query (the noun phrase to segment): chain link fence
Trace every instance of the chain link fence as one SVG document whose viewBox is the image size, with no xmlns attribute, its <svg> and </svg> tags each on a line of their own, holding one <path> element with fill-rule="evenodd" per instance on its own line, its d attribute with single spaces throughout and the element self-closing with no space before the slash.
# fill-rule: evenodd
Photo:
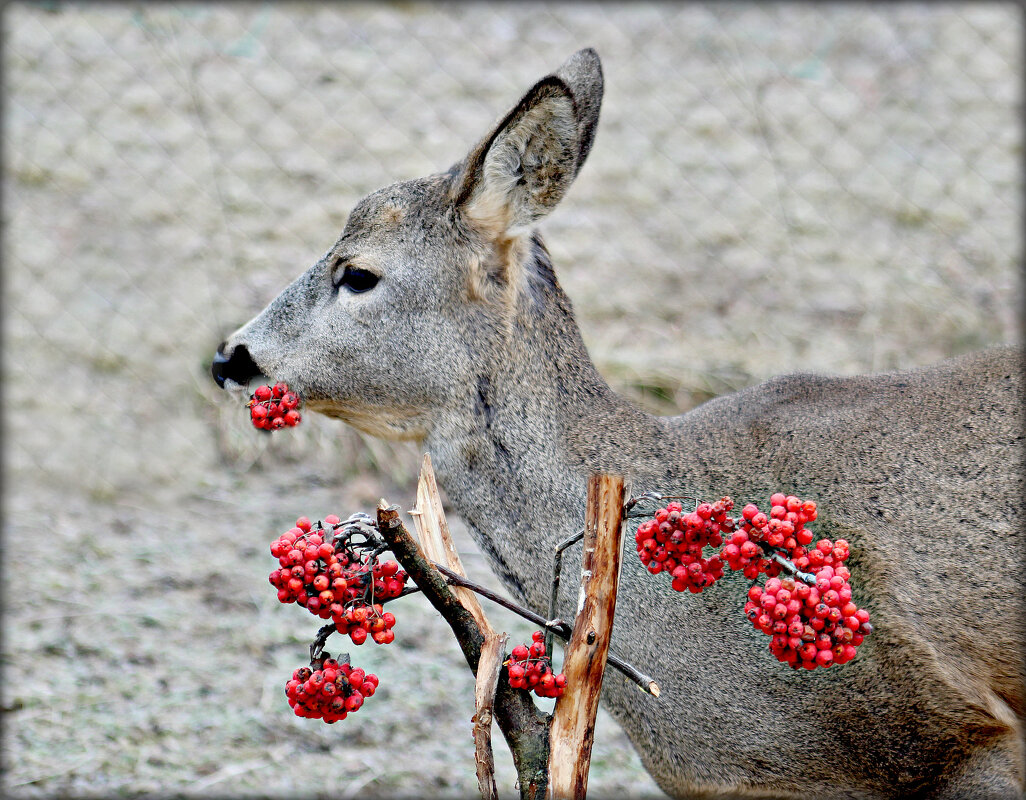
<svg viewBox="0 0 1026 800">
<path fill-rule="evenodd" d="M 563 204 L 541 227 L 597 365 L 615 387 L 657 413 L 677 413 L 711 397 L 787 371 L 859 372 L 909 366 L 1020 337 L 1022 21 L 1018 5 L 687 4 L 13 4 L 4 6 L 4 447 L 6 671 L 3 692 L 8 793 L 334 794 L 473 794 L 468 673 L 432 615 L 411 610 L 400 676 L 385 685 L 392 655 L 366 654 L 383 679 L 379 712 L 326 732 L 287 718 L 279 683 L 300 662 L 307 637 L 260 586 L 269 568 L 263 542 L 301 513 L 346 515 L 381 496 L 410 506 L 416 449 L 368 439 L 332 421 L 313 417 L 289 435 L 259 437 L 207 377 L 214 346 L 331 246 L 356 200 L 387 183 L 443 170 L 462 157 L 524 90 L 581 46 L 595 46 L 604 61 L 606 93 L 594 150 Z M 657 792 L 619 732 L 606 721 L 596 744 L 592 793 L 640 796 Z"/>
</svg>

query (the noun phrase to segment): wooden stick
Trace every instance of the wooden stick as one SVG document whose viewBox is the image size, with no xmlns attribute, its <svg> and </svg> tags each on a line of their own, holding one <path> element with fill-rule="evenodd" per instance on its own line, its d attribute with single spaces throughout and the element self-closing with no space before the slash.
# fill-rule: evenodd
<svg viewBox="0 0 1026 800">
<path fill-rule="evenodd" d="M 454 573 L 466 578 L 462 563 L 449 531 L 429 454 L 425 454 L 423 460 L 417 488 L 417 505 L 410 513 L 413 518 L 422 550 L 431 561 L 445 565 Z M 459 587 L 454 592 L 459 601 L 472 615 L 481 631 L 486 637 L 494 631 L 475 594 L 467 588 Z"/>
<path fill-rule="evenodd" d="M 508 634 L 492 632 L 486 635 L 481 651 L 475 686 L 475 708 L 474 723 L 475 757 L 479 791 L 483 800 L 497 800 L 498 796 L 494 775 L 494 761 L 491 743 L 491 729 L 495 696 L 501 670 Z"/>
<path fill-rule="evenodd" d="M 420 587 L 424 595 L 449 624 L 472 671 L 477 674 L 483 645 L 485 640 L 472 614 L 460 603 L 442 575 L 427 559 L 416 541 L 407 530 L 399 517 L 398 507 L 390 506 L 383 500 L 377 511 L 379 532 L 393 554 L 413 581 Z M 536 800 L 543 797 L 548 779 L 547 759 L 548 751 L 548 716 L 540 712 L 527 693 L 510 687 L 508 681 L 499 680 L 495 698 L 494 717 L 508 744 L 517 770 L 522 800 Z"/>
<path fill-rule="evenodd" d="M 495 632 L 476 595 L 465 587 L 455 587 L 454 593 L 462 606 L 471 614 L 484 638 L 476 675 L 474 728 L 476 768 L 479 790 L 484 800 L 498 800 L 494 776 L 494 762 L 491 744 L 491 728 L 494 700 L 502 664 L 503 649 L 509 635 Z M 430 561 L 446 565 L 450 572 L 465 578 L 466 574 L 448 527 L 429 453 L 425 454 L 418 482 L 416 506 L 410 513 L 413 518 L 422 549 Z"/>
<path fill-rule="evenodd" d="M 546 797 L 552 800 L 581 800 L 586 794 L 595 723 L 614 614 L 619 575 L 623 525 L 624 481 L 621 475 L 595 474 L 589 477 L 579 607 L 572 634 L 566 650 L 562 669 L 568 679 L 565 694 L 557 701 L 550 731 L 549 782 Z"/>
</svg>

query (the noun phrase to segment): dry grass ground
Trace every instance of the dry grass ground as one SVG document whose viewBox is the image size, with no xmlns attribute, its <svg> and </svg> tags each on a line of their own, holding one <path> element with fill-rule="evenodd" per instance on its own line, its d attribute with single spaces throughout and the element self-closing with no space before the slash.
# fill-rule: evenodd
<svg viewBox="0 0 1026 800">
<path fill-rule="evenodd" d="M 380 496 L 411 506 L 417 450 L 369 440 L 322 417 L 270 439 L 257 435 L 208 378 L 207 365 L 217 343 L 330 246 L 355 200 L 386 183 L 447 168 L 535 80 L 577 48 L 592 44 L 604 58 L 607 92 L 595 148 L 563 207 L 541 226 L 597 364 L 613 385 L 660 414 L 682 411 L 705 399 L 787 371 L 859 372 L 920 364 L 994 343 L 1018 340 L 1021 191 L 1021 17 L 1008 5 L 384 4 L 41 4 L 4 6 L 4 554 L 4 796 L 256 796 L 327 797 L 474 796 L 471 679 L 445 626 L 414 597 L 399 602 L 396 644 L 353 654 L 382 677 L 382 690 L 357 716 L 333 728 L 290 716 L 281 689 L 317 626 L 312 618 L 276 603 L 267 582 L 269 541 L 298 516 L 368 510 Z M 645 797 L 659 794 L 623 735 L 605 715 L 596 734 L 592 796 Z M 457 524 L 470 574 L 492 582 L 483 561 Z M 497 754 L 500 785 L 513 792 L 513 768 L 504 750 Z M 517 639 L 531 628 L 495 611 Z"/>
</svg>

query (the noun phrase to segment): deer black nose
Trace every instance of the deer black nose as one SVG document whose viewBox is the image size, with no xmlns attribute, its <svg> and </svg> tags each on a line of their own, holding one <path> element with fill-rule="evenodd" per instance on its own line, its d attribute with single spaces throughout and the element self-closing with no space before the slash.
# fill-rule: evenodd
<svg viewBox="0 0 1026 800">
<path fill-rule="evenodd" d="M 219 386 L 223 388 L 226 380 L 230 379 L 242 385 L 247 384 L 251 379 L 260 375 L 261 371 L 254 361 L 245 345 L 237 345 L 229 355 L 225 354 L 225 343 L 221 343 L 216 352 L 211 367 L 211 374 Z"/>
</svg>

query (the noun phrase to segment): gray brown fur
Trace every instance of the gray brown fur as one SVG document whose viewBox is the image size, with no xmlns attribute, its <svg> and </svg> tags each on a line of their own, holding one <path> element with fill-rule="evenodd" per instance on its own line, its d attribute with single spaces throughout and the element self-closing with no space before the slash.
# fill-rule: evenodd
<svg viewBox="0 0 1026 800">
<path fill-rule="evenodd" d="M 818 534 L 849 539 L 855 597 L 871 611 L 875 629 L 851 664 L 796 673 L 776 661 L 740 611 L 748 582 L 730 577 L 703 595 L 679 595 L 629 557 L 624 567 L 612 648 L 653 675 L 664 689 L 658 701 L 613 676 L 607 676 L 603 701 L 631 738 L 657 783 L 673 796 L 820 797 L 1022 797 L 1024 786 L 1024 684 L 1022 594 L 1023 403 L 1021 350 L 1002 347 L 906 372 L 844 378 L 791 375 L 714 400 L 676 418 L 644 414 L 612 391 L 594 368 L 540 238 L 530 227 L 558 204 L 591 148 L 603 90 L 600 63 L 594 51 L 583 50 L 531 89 L 465 159 L 444 173 L 387 187 L 359 202 L 334 248 L 224 344 L 214 368 L 220 379 L 243 384 L 258 372 L 296 387 L 312 407 L 376 435 L 415 440 L 430 452 L 441 484 L 512 595 L 543 611 L 554 544 L 581 526 L 587 474 L 595 470 L 622 471 L 636 490 L 684 485 L 706 499 L 724 495 L 764 501 L 774 489 L 816 499 L 821 507 Z M 381 275 L 378 286 L 360 295 L 332 288 L 333 267 L 340 256 Z M 560 599 L 564 614 L 574 609 L 569 592 Z"/>
</svg>

